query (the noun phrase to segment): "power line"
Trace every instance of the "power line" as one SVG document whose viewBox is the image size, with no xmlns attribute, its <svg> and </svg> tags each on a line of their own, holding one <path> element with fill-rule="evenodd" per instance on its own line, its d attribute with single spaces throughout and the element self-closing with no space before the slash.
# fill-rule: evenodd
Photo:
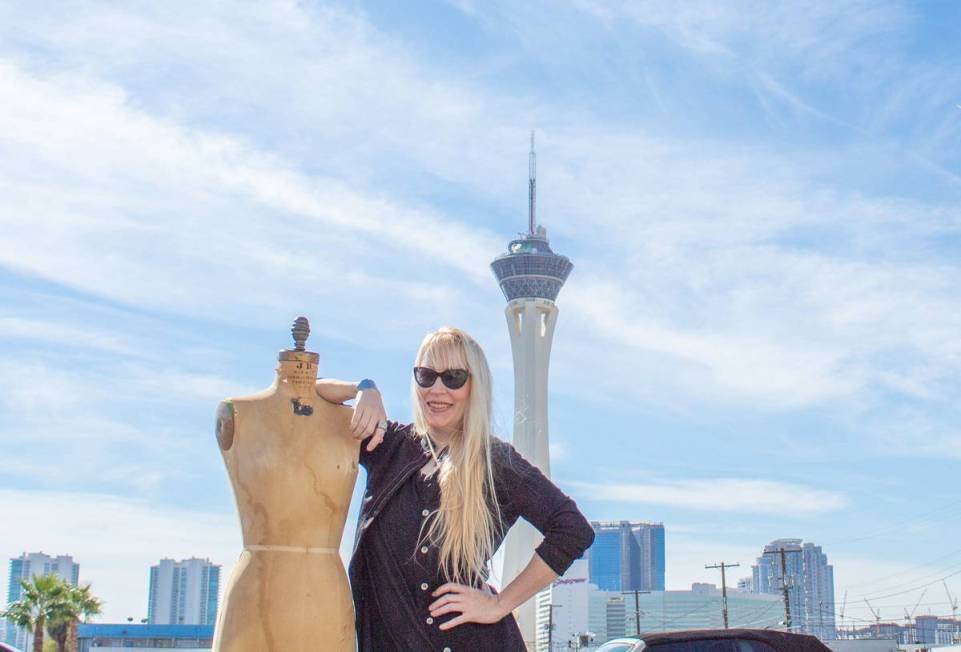
<svg viewBox="0 0 961 652">
<path fill-rule="evenodd" d="M 923 568 L 932 564 L 937 561 L 957 555 L 961 553 L 961 548 L 955 550 L 927 561 L 889 575 L 874 579 L 846 585 L 849 588 L 881 583 L 891 578 L 910 573 L 917 569 Z"/>
<path fill-rule="evenodd" d="M 921 514 L 914 518 L 908 519 L 900 519 L 890 526 L 882 528 L 869 534 L 850 538 L 831 541 L 820 544 L 823 546 L 836 546 L 840 544 L 856 542 L 876 539 L 881 535 L 889 532 L 898 531 L 903 531 L 905 524 L 912 523 L 921 523 L 931 520 L 938 520 L 942 519 L 946 516 L 945 511 L 956 507 L 961 507 L 961 500 L 955 500 L 950 502 L 943 506 L 937 507 Z"/>
<path fill-rule="evenodd" d="M 750 621 L 739 623 L 738 622 L 736 626 L 740 628 L 746 627 L 765 620 L 764 616 L 770 611 L 776 607 L 781 606 L 776 602 L 771 602 L 755 619 Z"/>
<path fill-rule="evenodd" d="M 926 583 L 907 589 L 897 592 L 882 596 L 877 596 L 873 599 L 880 600 L 901 595 L 925 588 L 954 576 L 961 575 L 961 569 L 954 572 Z M 867 594 L 865 595 L 869 596 L 872 594 Z"/>
<path fill-rule="evenodd" d="M 877 594 L 889 592 L 907 583 L 912 583 L 922 581 L 934 577 L 935 582 L 940 581 L 949 577 L 957 571 L 961 572 L 961 567 L 954 563 L 943 567 L 936 571 L 923 574 L 907 580 L 893 584 L 883 588 L 869 591 L 857 595 L 858 598 L 865 597 L 870 597 Z M 908 571 L 906 571 L 899 574 L 904 574 Z M 888 577 L 893 577 L 897 575 L 892 575 Z M 955 553 L 949 553 L 949 556 Z"/>
<path fill-rule="evenodd" d="M 708 600 L 695 606 L 694 608 L 680 615 L 674 616 L 670 619 L 662 619 L 661 626 L 663 630 L 666 626 L 674 623 L 700 611 L 710 608 L 713 601 L 709 599 Z M 654 632 L 659 630 L 646 630 L 644 633 Z M 641 637 L 639 632 L 638 638 Z M 662 607 L 662 613 L 663 611 L 663 605 Z"/>
</svg>

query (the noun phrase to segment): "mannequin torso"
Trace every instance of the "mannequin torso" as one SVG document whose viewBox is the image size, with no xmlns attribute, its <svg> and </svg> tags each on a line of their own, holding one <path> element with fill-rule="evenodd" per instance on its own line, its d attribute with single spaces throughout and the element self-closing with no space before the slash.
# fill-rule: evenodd
<svg viewBox="0 0 961 652">
<path fill-rule="evenodd" d="M 346 574 L 338 551 L 357 472 L 359 442 L 350 436 L 351 408 L 326 402 L 315 395 L 317 354 L 300 351 L 282 352 L 276 383 L 262 393 L 221 403 L 218 410 L 217 436 L 237 503 L 245 548 L 228 584 L 217 625 L 213 650 L 221 652 L 310 652 L 317 650 L 353 652 L 355 645 L 353 609 Z"/>
</svg>

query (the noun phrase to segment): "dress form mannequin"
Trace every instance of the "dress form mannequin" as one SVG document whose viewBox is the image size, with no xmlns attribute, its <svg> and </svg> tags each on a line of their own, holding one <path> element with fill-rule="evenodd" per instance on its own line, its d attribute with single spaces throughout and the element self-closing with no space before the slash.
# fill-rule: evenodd
<svg viewBox="0 0 961 652">
<path fill-rule="evenodd" d="M 227 585 L 213 643 L 213 652 L 353 652 L 355 648 L 354 614 L 348 580 L 338 551 L 358 468 L 359 442 L 350 436 L 351 408 L 322 401 L 314 392 L 319 354 L 305 351 L 304 344 L 310 331 L 306 318 L 300 317 L 292 327 L 296 348 L 280 352 L 276 380 L 270 388 L 256 395 L 221 402 L 217 416 L 217 437 L 238 506 L 244 549 Z"/>
</svg>

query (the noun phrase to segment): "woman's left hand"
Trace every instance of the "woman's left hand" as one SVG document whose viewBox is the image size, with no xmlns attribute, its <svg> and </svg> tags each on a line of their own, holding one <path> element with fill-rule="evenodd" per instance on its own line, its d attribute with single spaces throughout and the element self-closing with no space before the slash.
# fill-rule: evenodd
<svg viewBox="0 0 961 652">
<path fill-rule="evenodd" d="M 439 598 L 429 606 L 430 614 L 433 618 L 452 612 L 459 612 L 460 615 L 440 625 L 438 629 L 447 630 L 464 623 L 471 622 L 489 624 L 497 622 L 507 614 L 503 611 L 499 596 L 491 593 L 487 590 L 483 590 L 455 583 L 447 583 L 435 590 L 432 595 Z"/>
</svg>

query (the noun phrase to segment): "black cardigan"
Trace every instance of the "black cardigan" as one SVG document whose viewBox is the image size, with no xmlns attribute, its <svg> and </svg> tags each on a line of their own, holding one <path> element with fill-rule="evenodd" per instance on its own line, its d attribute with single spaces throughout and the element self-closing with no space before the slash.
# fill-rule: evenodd
<svg viewBox="0 0 961 652">
<path fill-rule="evenodd" d="M 500 544 L 508 529 L 520 517 L 525 518 L 545 536 L 535 552 L 557 575 L 562 575 L 576 558 L 581 557 L 594 540 L 593 530 L 572 499 L 564 494 L 534 466 L 525 460 L 510 444 L 494 438 L 492 442 L 492 463 L 496 495 L 501 512 L 502 527 L 495 542 L 495 547 Z M 360 463 L 368 470 L 367 484 L 360 512 L 349 571 L 355 608 L 359 650 L 373 649 L 365 617 L 367 611 L 365 604 L 369 591 L 362 547 L 365 541 L 364 533 L 398 489 L 430 459 L 422 438 L 415 435 L 411 426 L 391 422 L 380 445 L 372 452 L 366 452 L 367 439 L 361 444 Z"/>
</svg>

